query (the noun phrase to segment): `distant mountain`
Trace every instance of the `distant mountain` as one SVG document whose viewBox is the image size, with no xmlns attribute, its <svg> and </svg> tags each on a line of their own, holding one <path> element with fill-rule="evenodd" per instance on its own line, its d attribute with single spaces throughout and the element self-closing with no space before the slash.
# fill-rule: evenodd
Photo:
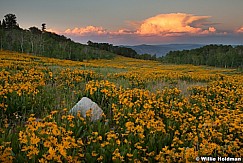
<svg viewBox="0 0 243 163">
<path fill-rule="evenodd" d="M 155 53 L 157 58 L 158 57 L 165 56 L 168 52 L 172 51 L 183 50 L 189 50 L 202 47 L 205 45 L 201 44 L 167 44 L 155 45 L 151 45 L 141 44 L 143 45 L 128 46 L 124 46 L 130 48 L 131 48 L 137 52 L 139 54 L 149 54 L 154 55 Z"/>
</svg>

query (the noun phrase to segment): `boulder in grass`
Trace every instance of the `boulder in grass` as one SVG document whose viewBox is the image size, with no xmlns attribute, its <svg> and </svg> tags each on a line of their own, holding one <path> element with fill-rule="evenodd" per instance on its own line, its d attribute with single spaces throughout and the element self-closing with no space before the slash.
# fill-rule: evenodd
<svg viewBox="0 0 243 163">
<path fill-rule="evenodd" d="M 86 112 L 90 110 L 91 108 L 91 121 L 93 122 L 101 119 L 102 118 L 103 110 L 94 102 L 90 99 L 86 97 L 84 97 L 68 112 L 73 115 L 77 115 L 77 114 L 79 111 L 82 116 L 82 117 L 86 118 Z"/>
</svg>

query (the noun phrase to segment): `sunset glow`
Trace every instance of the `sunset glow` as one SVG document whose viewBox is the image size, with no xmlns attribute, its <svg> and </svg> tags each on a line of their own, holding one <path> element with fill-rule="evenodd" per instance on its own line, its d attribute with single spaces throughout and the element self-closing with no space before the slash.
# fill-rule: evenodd
<svg viewBox="0 0 243 163">
<path fill-rule="evenodd" d="M 232 2 L 228 0 L 201 1 L 189 0 L 186 1 L 176 0 L 171 1 L 167 0 L 154 1 L 140 0 L 135 0 L 111 1 L 113 0 L 98 1 L 82 0 L 84 1 L 73 0 L 72 3 L 62 0 L 58 1 L 55 5 L 53 1 L 48 2 L 36 1 L 27 2 L 25 0 L 21 2 L 16 0 L 2 0 L 0 4 L 0 14 L 3 16 L 8 13 L 16 13 L 20 27 L 28 29 L 33 26 L 41 28 L 41 23 L 46 23 L 47 27 L 47 31 L 54 32 L 69 37 L 75 41 L 82 43 L 86 43 L 90 40 L 97 42 L 106 42 L 119 45 L 154 44 L 181 43 L 222 44 L 243 44 L 243 20 L 239 19 L 243 16 L 243 12 L 240 12 L 243 5 L 243 1 L 239 0 Z"/>
<path fill-rule="evenodd" d="M 124 29 L 119 29 L 116 31 L 110 31 L 100 26 L 101 27 L 92 26 L 92 25 L 84 27 L 76 27 L 72 29 L 66 29 L 63 34 L 70 36 L 83 37 L 92 36 L 107 37 L 111 38 L 116 37 L 116 39 L 118 34 L 121 37 L 126 37 L 128 34 L 134 38 L 141 39 L 146 39 L 143 37 L 149 37 L 154 40 L 161 38 L 161 40 L 167 40 L 172 39 L 169 37 L 197 36 L 206 35 L 217 34 L 217 29 L 209 24 L 211 16 L 198 16 L 190 14 L 182 13 L 171 13 L 169 14 L 160 14 L 146 19 L 137 24 L 137 26 L 134 26 L 132 30 Z"/>
<path fill-rule="evenodd" d="M 102 35 L 107 34 L 111 35 L 122 34 L 146 35 L 168 36 L 176 36 L 188 34 L 207 34 L 216 32 L 216 28 L 212 27 L 205 28 L 203 25 L 203 21 L 204 22 L 211 17 L 209 16 L 195 16 L 190 14 L 182 13 L 173 13 L 169 14 L 161 14 L 147 19 L 143 21 L 140 25 L 138 29 L 134 29 L 134 31 L 124 30 L 125 29 L 120 29 L 117 31 L 108 31 L 101 27 L 90 26 L 71 29 L 67 29 L 64 33 L 66 34 L 83 36 L 88 35 Z M 194 26 L 192 25 L 194 22 Z"/>
</svg>

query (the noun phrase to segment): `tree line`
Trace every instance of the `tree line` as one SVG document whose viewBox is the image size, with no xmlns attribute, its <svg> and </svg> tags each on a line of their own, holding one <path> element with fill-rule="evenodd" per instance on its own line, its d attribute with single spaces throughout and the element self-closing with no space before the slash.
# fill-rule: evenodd
<svg viewBox="0 0 243 163">
<path fill-rule="evenodd" d="M 156 60 L 156 55 L 146 54 L 139 54 L 134 50 L 132 48 L 128 48 L 123 46 L 114 46 L 113 44 L 105 43 L 98 43 L 90 41 L 87 42 L 88 46 L 96 48 L 101 50 L 105 50 L 122 56 L 134 58 L 148 60 Z"/>
<path fill-rule="evenodd" d="M 76 60 L 93 59 L 104 58 L 109 59 L 113 58 L 116 54 L 103 50 L 99 50 L 95 48 L 75 42 L 70 39 L 65 37 L 65 36 L 50 32 L 46 31 L 46 25 L 44 22 L 42 25 L 42 29 L 39 29 L 35 26 L 28 29 L 24 29 L 20 28 L 17 22 L 17 18 L 15 14 L 6 14 L 1 22 L 0 20 L 0 46 L 1 50 L 7 50 L 19 52 L 23 53 L 27 53 L 36 55 L 56 58 L 65 59 Z"/>
<path fill-rule="evenodd" d="M 182 64 L 204 65 L 211 66 L 219 67 L 232 68 L 243 67 L 243 46 L 241 45 L 237 46 L 225 45 L 216 45 L 210 44 L 212 45 L 207 45 L 203 47 L 195 49 L 189 50 L 177 51 L 173 51 L 169 52 L 166 56 L 161 59 L 162 61 L 167 63 Z"/>
</svg>

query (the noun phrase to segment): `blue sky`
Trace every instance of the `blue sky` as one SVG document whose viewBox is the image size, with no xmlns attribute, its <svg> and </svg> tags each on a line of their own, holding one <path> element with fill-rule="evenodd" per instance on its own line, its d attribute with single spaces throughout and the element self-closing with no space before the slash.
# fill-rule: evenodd
<svg viewBox="0 0 243 163">
<path fill-rule="evenodd" d="M 32 26 L 41 27 L 41 23 L 46 23 L 48 31 L 53 31 L 71 38 L 85 44 L 88 40 L 99 42 L 107 42 L 120 45 L 121 44 L 131 45 L 140 44 L 156 44 L 179 43 L 200 43 L 207 44 L 211 43 L 234 44 L 243 44 L 243 14 L 242 10 L 243 4 L 243 0 L 152 0 L 68 0 L 1 0 L 0 5 L 0 19 L 3 19 L 4 15 L 11 13 L 16 14 L 17 20 L 21 27 L 26 29 Z"/>
</svg>

